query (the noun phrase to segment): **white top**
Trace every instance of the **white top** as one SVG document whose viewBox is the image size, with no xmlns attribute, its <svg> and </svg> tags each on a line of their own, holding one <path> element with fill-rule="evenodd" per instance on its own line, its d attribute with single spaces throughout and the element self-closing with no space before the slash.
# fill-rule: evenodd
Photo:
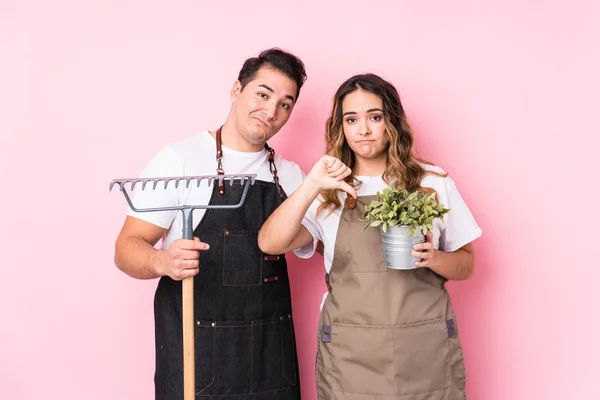
<svg viewBox="0 0 600 400">
<path fill-rule="evenodd" d="M 482 232 L 460 194 L 453 181 L 449 176 L 443 177 L 427 173 L 422 179 L 421 186 L 434 189 L 437 193 L 439 202 L 451 210 L 444 217 L 444 222 L 437 218 L 433 222 L 433 238 L 434 248 L 449 252 L 454 251 L 471 242 L 480 236 Z M 311 233 L 314 242 L 294 251 L 297 256 L 303 258 L 309 258 L 315 253 L 317 241 L 322 241 L 324 245 L 324 262 L 326 273 L 330 272 L 333 260 L 336 239 L 342 208 L 336 210 L 330 214 L 328 210 L 323 210 L 317 218 L 316 213 L 323 197 L 319 197 L 312 203 L 301 224 Z M 357 192 L 358 196 L 374 195 L 379 191 L 383 191 L 388 185 L 380 175 L 375 177 L 365 176 L 359 176 L 355 177 L 363 183 Z M 428 165 L 422 165 L 427 170 L 444 173 L 441 168 Z M 340 201 L 343 206 L 347 196 L 345 192 L 340 191 Z M 324 301 L 327 293 L 323 297 Z"/>
<path fill-rule="evenodd" d="M 216 175 L 216 141 L 207 130 L 198 134 L 167 146 L 152 158 L 141 174 L 142 178 L 210 175 Z M 176 190 L 174 181 L 170 182 L 164 190 L 164 182 L 159 182 L 156 189 L 152 190 L 152 183 L 148 183 L 145 190 L 141 190 L 141 185 L 136 186 L 132 198 L 133 205 L 138 209 L 179 205 L 205 205 L 209 203 L 213 187 L 204 179 L 198 188 L 196 181 L 192 181 L 188 189 L 182 180 Z M 268 154 L 265 149 L 258 152 L 241 152 L 222 146 L 223 154 L 222 163 L 225 174 L 258 174 L 256 179 L 268 182 L 274 182 L 269 166 Z M 168 248 L 172 242 L 182 236 L 182 216 L 180 211 L 143 212 L 137 213 L 129 208 L 128 215 L 141 219 L 168 230 L 163 238 L 162 249 Z M 304 175 L 299 166 L 276 155 L 275 160 L 280 184 L 288 196 L 303 182 Z M 196 227 L 203 217 L 205 210 L 198 209 L 193 211 L 193 221 Z"/>
</svg>

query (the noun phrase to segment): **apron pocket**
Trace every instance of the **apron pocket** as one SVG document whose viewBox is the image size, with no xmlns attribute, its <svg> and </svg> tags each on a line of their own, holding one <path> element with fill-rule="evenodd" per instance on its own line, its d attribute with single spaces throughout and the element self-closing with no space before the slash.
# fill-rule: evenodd
<svg viewBox="0 0 600 400">
<path fill-rule="evenodd" d="M 258 246 L 258 231 L 231 231 L 224 229 L 223 254 L 223 286 L 259 286 L 262 282 L 262 272 L 263 254 Z"/>
<path fill-rule="evenodd" d="M 332 360 L 332 379 L 333 389 L 348 393 L 363 394 L 394 395 L 394 329 L 390 326 L 370 326 L 334 323 L 331 330 Z"/>
<path fill-rule="evenodd" d="M 396 356 L 396 368 L 395 381 L 398 395 L 429 393 L 442 390 L 452 385 L 449 365 L 448 334 L 444 317 L 408 325 L 396 326 L 394 330 L 394 352 Z"/>
<path fill-rule="evenodd" d="M 290 314 L 279 317 L 240 322 L 232 321 L 197 321 L 196 332 L 196 396 L 241 395 L 254 394 L 293 387 L 297 384 L 297 374 L 293 325 Z"/>
<path fill-rule="evenodd" d="M 251 389 L 252 326 L 250 322 L 236 323 L 238 322 L 206 321 L 198 320 L 196 328 L 196 396 L 203 396 L 249 394 Z"/>
<path fill-rule="evenodd" d="M 203 321 L 198 321 L 195 331 L 195 380 L 196 394 L 201 395 L 211 386 L 214 384 L 214 367 L 215 359 L 214 355 L 215 339 L 215 329 L 210 324 Z"/>
<path fill-rule="evenodd" d="M 253 393 L 257 393 L 283 389 L 296 386 L 298 379 L 294 334 L 294 330 L 291 315 L 287 314 L 279 317 L 255 321 L 252 333 L 252 344 L 253 348 L 252 371 Z"/>
<path fill-rule="evenodd" d="M 348 260 L 352 267 L 352 272 L 362 273 L 387 272 L 387 268 L 382 244 L 381 235 L 379 228 L 369 227 L 363 231 L 364 222 L 352 222 L 350 225 L 350 233 L 345 236 L 350 240 Z"/>
</svg>

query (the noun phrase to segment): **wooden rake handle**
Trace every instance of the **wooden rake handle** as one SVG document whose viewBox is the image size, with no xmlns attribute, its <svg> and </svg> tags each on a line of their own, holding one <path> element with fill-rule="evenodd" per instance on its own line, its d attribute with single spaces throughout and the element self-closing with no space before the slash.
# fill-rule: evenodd
<svg viewBox="0 0 600 400">
<path fill-rule="evenodd" d="M 195 345 L 194 322 L 194 277 L 183 278 L 182 287 L 182 309 L 183 331 L 183 344 L 184 396 L 184 400 L 195 400 Z"/>
<path fill-rule="evenodd" d="M 183 362 L 184 400 L 195 400 L 195 348 L 194 305 L 194 277 L 183 278 L 182 285 L 182 319 L 183 341 Z M 192 240 L 193 236 L 192 213 L 194 209 L 183 209 L 183 230 L 182 238 Z"/>
</svg>

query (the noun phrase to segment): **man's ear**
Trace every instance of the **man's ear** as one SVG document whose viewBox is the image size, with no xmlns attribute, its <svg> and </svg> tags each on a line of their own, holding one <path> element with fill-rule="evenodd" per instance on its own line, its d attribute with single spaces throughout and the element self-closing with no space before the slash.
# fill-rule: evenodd
<svg viewBox="0 0 600 400">
<path fill-rule="evenodd" d="M 238 80 L 237 79 L 233 86 L 230 93 L 230 99 L 232 103 L 236 102 L 240 95 L 242 90 L 242 85 L 240 81 Z"/>
</svg>

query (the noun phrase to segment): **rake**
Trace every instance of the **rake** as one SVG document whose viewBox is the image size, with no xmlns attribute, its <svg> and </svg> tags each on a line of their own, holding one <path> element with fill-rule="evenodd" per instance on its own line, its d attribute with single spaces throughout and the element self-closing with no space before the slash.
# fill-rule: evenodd
<svg viewBox="0 0 600 400">
<path fill-rule="evenodd" d="M 134 212 L 154 212 L 178 210 L 182 212 L 183 225 L 182 239 L 193 239 L 194 225 L 192 219 L 193 209 L 235 209 L 241 207 L 246 199 L 249 188 L 255 181 L 257 174 L 235 174 L 227 175 L 221 174 L 214 175 L 171 177 L 152 178 L 116 179 L 110 183 L 109 190 L 110 192 L 116 184 L 124 195 L 129 206 Z M 239 203 L 230 205 L 186 205 L 151 208 L 136 208 L 132 202 L 125 185 L 130 184 L 130 191 L 134 190 L 139 183 L 143 191 L 149 183 L 155 191 L 160 182 L 164 182 L 163 189 L 167 189 L 169 183 L 173 181 L 176 189 L 184 181 L 187 189 L 194 180 L 198 188 L 203 180 L 208 181 L 208 185 L 219 183 L 219 191 L 222 195 L 226 180 L 231 187 L 235 184 L 245 185 Z M 194 277 L 189 277 L 182 280 L 182 310 L 184 381 L 184 400 L 193 400 L 195 396 L 195 366 L 194 319 Z"/>
</svg>

